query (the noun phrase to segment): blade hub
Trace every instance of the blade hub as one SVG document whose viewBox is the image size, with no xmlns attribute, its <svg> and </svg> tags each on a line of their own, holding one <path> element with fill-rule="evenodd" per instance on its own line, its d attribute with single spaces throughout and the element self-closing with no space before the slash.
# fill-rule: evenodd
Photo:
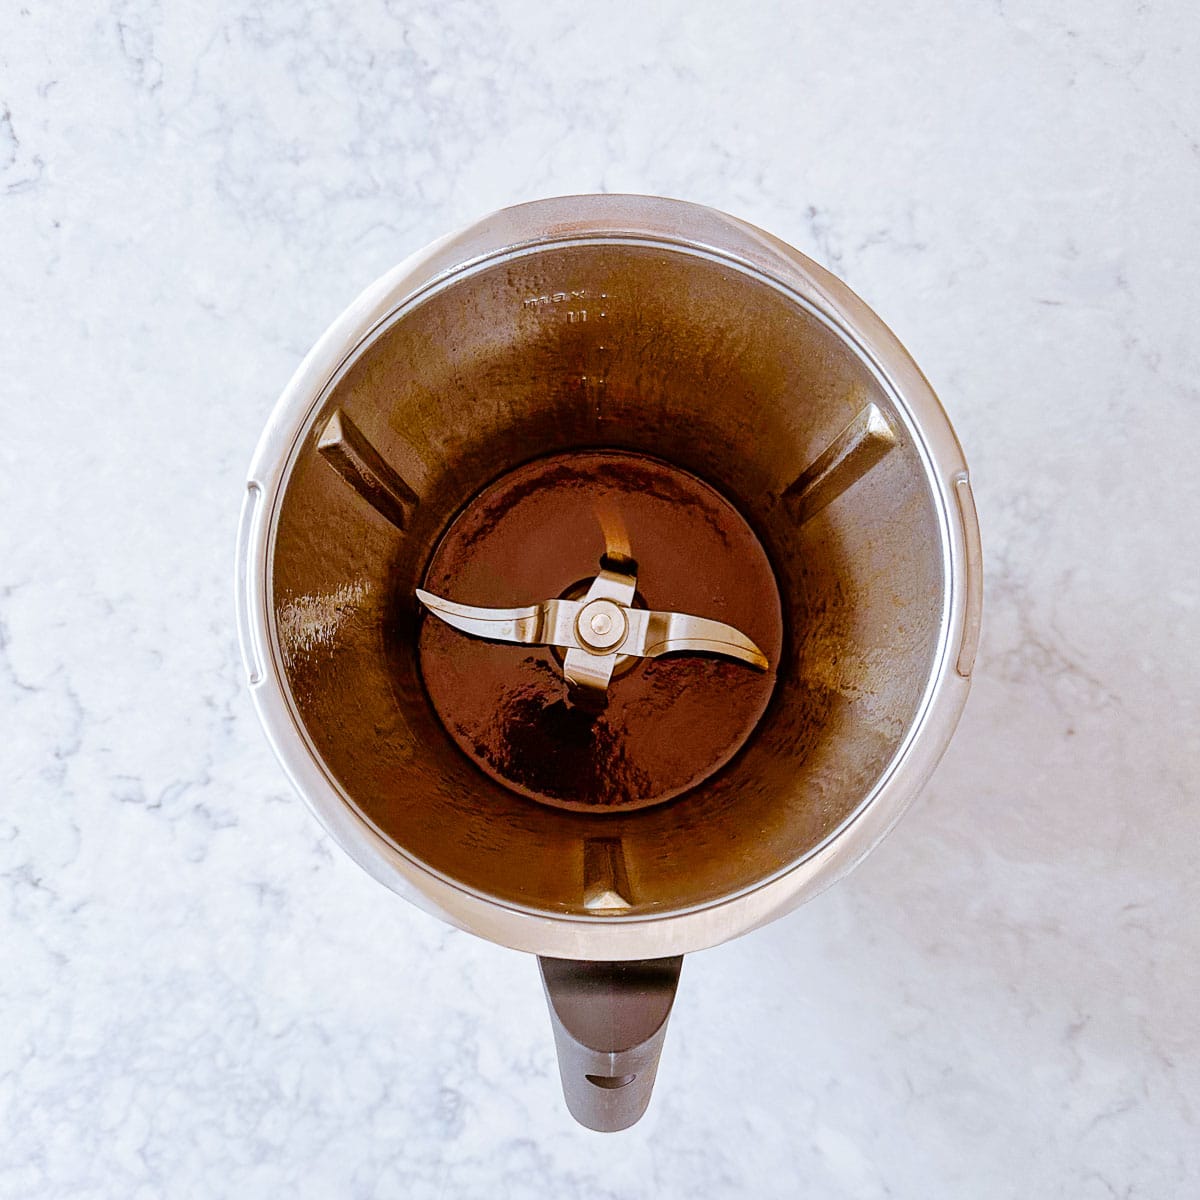
<svg viewBox="0 0 1200 1200">
<path fill-rule="evenodd" d="M 576 619 L 576 633 L 584 648 L 594 653 L 605 654 L 616 651 L 624 642 L 628 632 L 628 620 L 622 607 L 613 601 L 601 598 L 590 602 L 580 610 Z"/>
</svg>

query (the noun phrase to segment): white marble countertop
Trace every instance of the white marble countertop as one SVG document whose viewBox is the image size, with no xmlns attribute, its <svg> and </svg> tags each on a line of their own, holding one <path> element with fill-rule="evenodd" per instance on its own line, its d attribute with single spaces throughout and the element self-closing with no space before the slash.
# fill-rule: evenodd
<svg viewBox="0 0 1200 1200">
<path fill-rule="evenodd" d="M 1200 870 L 1197 866 L 1200 316 L 1200 26 L 1191 5 L 996 0 L 989 4 L 471 3 L 103 0 L 95 5 L 6 7 L 0 17 L 0 364 L 3 395 L 0 549 L 0 1195 L 7 1197 L 912 1197 L 1182 1197 L 1200 1187 Z M 610 1138 L 580 1130 L 565 1113 L 534 962 L 442 926 L 372 882 L 324 837 L 272 759 L 244 691 L 229 597 L 234 533 L 246 463 L 275 396 L 315 337 L 362 287 L 416 247 L 501 205 L 543 195 L 599 190 L 660 193 L 710 203 L 776 232 L 845 278 L 896 330 L 943 396 L 972 463 L 987 562 L 986 624 L 973 696 L 953 747 L 917 806 L 858 872 L 786 920 L 687 962 L 653 1105 L 636 1129 Z"/>
</svg>

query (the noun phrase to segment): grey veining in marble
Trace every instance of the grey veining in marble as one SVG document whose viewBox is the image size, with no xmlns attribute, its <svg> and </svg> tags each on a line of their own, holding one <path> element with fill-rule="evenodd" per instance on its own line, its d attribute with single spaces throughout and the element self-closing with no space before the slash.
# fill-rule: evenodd
<svg viewBox="0 0 1200 1200">
<path fill-rule="evenodd" d="M 0 1195 L 7 1197 L 902 1197 L 1184 1197 L 1200 1186 L 1200 886 L 1198 882 L 1200 386 L 1200 25 L 1190 4 L 1078 0 L 965 4 L 482 3 L 100 0 L 77 5 L 8 4 L 0 14 L 0 502 Z M 922 800 L 858 873 L 783 922 L 688 961 L 651 1112 L 631 1133 L 605 1138 L 576 1128 L 564 1112 L 534 963 L 443 927 L 380 888 L 331 847 L 274 764 L 243 690 L 229 595 L 233 537 L 246 462 L 274 398 L 317 334 L 362 287 L 417 246 L 498 206 L 541 195 L 596 190 L 656 192 L 714 204 L 775 232 L 839 273 L 895 328 L 945 399 L 971 461 L 985 540 L 988 609 L 974 692 L 956 741 Z"/>
</svg>

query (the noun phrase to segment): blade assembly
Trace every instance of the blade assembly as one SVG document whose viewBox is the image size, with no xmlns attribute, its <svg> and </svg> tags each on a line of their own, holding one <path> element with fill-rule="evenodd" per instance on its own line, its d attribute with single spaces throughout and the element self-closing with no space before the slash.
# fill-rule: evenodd
<svg viewBox="0 0 1200 1200">
<path fill-rule="evenodd" d="M 569 697 L 588 706 L 603 707 L 618 659 L 628 656 L 653 658 L 678 652 L 713 654 L 735 659 L 762 671 L 770 666 L 765 655 L 747 635 L 730 625 L 708 618 L 675 612 L 652 611 L 635 607 L 636 576 L 632 558 L 608 556 L 582 599 L 551 599 L 522 608 L 492 608 L 459 604 L 417 588 L 416 598 L 434 615 L 461 632 L 483 639 L 529 646 L 552 646 L 564 650 L 563 669 Z"/>
</svg>

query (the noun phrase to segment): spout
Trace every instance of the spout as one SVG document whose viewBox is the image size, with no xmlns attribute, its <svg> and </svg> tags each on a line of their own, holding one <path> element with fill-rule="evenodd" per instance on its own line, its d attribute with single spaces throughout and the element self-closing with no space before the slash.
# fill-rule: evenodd
<svg viewBox="0 0 1200 1200">
<path fill-rule="evenodd" d="M 682 964 L 682 956 L 621 962 L 592 962 L 538 957 L 553 1028 L 565 1101 L 573 1117 L 585 1127 L 605 1133 L 629 1128 L 641 1118 L 649 1103 Z"/>
</svg>

